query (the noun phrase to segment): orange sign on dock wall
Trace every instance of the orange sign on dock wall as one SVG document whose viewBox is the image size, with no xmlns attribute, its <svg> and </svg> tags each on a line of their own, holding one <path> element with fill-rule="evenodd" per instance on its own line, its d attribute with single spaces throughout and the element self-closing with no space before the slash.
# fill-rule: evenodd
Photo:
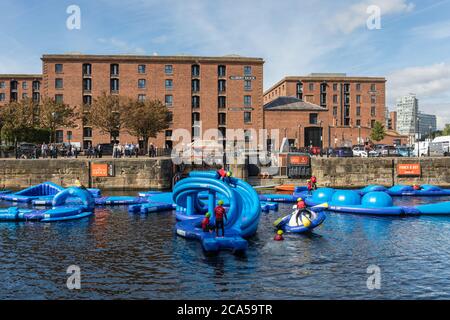
<svg viewBox="0 0 450 320">
<path fill-rule="evenodd" d="M 108 164 L 98 164 L 92 163 L 91 166 L 91 176 L 94 177 L 106 177 L 110 176 L 108 174 L 109 169 Z"/>
<path fill-rule="evenodd" d="M 398 175 L 399 176 L 420 176 L 421 174 L 421 165 L 419 164 L 398 164 L 398 169 L 397 167 Z"/>
<path fill-rule="evenodd" d="M 290 165 L 303 166 L 301 165 L 305 166 L 309 165 L 309 157 L 307 156 L 290 156 L 289 159 Z"/>
</svg>

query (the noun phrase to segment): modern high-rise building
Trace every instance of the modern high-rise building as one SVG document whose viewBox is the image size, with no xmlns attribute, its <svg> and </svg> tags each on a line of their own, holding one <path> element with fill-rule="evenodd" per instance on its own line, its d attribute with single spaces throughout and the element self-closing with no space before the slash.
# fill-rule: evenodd
<svg viewBox="0 0 450 320">
<path fill-rule="evenodd" d="M 437 122 L 436 115 L 427 114 L 420 112 L 418 114 L 418 126 L 421 138 L 422 137 L 429 136 L 434 132 L 437 130 Z"/>
<path fill-rule="evenodd" d="M 419 104 L 418 100 L 415 94 L 411 94 L 397 99 L 397 129 L 398 133 L 412 137 L 416 136 L 419 129 L 417 125 L 417 121 Z"/>
</svg>

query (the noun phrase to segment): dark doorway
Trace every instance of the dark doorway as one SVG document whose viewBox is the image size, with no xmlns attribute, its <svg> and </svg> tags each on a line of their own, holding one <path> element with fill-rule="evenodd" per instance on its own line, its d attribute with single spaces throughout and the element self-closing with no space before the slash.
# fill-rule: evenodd
<svg viewBox="0 0 450 320">
<path fill-rule="evenodd" d="M 323 147 L 322 142 L 322 128 L 320 127 L 306 127 L 304 133 L 305 139 L 304 143 L 305 147 L 308 147 L 312 145 L 314 147 L 318 147 L 322 148 Z"/>
</svg>

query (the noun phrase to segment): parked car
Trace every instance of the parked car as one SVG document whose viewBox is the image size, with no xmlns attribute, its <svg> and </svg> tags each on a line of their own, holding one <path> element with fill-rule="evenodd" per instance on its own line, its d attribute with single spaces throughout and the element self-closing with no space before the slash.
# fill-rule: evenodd
<svg viewBox="0 0 450 320">
<path fill-rule="evenodd" d="M 413 150 L 409 147 L 404 146 L 402 147 L 397 147 L 397 151 L 399 155 L 399 156 L 404 157 L 409 157 L 413 156 Z"/>
<path fill-rule="evenodd" d="M 397 148 L 393 146 L 385 145 L 379 145 L 375 150 L 378 154 L 378 156 L 383 157 L 387 157 L 391 156 L 395 157 L 399 156 L 399 154 Z"/>
<path fill-rule="evenodd" d="M 351 148 L 349 147 L 340 147 L 334 149 L 332 155 L 330 156 L 335 157 L 353 157 L 353 152 Z"/>
<path fill-rule="evenodd" d="M 17 148 L 17 157 L 19 158 L 23 158 L 30 159 L 36 157 L 37 145 L 30 143 L 20 143 Z"/>
<path fill-rule="evenodd" d="M 367 151 L 366 151 L 364 146 L 354 146 L 353 150 L 353 156 L 356 157 L 368 157 L 368 155 Z"/>
</svg>

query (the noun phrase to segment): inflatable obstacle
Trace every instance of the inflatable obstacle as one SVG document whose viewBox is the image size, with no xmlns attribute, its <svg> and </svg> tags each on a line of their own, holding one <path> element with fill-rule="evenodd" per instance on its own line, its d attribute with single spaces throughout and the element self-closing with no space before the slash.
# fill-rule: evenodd
<svg viewBox="0 0 450 320">
<path fill-rule="evenodd" d="M 432 185 L 425 184 L 420 186 L 420 190 L 415 190 L 412 186 L 406 185 L 395 185 L 389 188 L 379 185 L 371 185 L 367 186 L 363 189 L 355 190 L 362 195 L 364 195 L 370 192 L 384 192 L 392 196 L 428 196 L 426 197 L 433 196 L 450 196 L 450 189 L 444 189 L 440 187 Z"/>
<path fill-rule="evenodd" d="M 399 216 L 422 215 L 450 215 L 450 202 L 445 202 L 412 206 L 394 206 L 392 197 L 387 192 L 381 191 L 374 191 L 361 195 L 358 191 L 346 190 L 337 190 L 329 188 L 322 188 L 313 192 L 312 196 L 306 198 L 305 201 L 308 206 L 314 206 L 328 201 L 329 207 L 327 210 L 340 213 L 349 213 L 365 215 L 395 215 Z"/>
<path fill-rule="evenodd" d="M 0 194 L 0 199 L 6 201 L 16 202 L 21 203 L 30 203 L 34 200 L 38 200 L 47 201 L 50 203 L 52 202 L 54 196 L 65 189 L 65 188 L 52 182 L 45 182 L 38 185 L 32 186 L 17 192 L 13 193 Z M 101 194 L 99 189 L 85 189 L 95 197 L 97 197 Z"/>
<path fill-rule="evenodd" d="M 219 179 L 219 175 L 215 171 L 197 172 L 195 171 L 190 173 L 188 177 L 179 181 L 175 186 L 173 192 L 173 199 L 177 206 L 177 211 L 176 215 L 178 221 L 175 227 L 176 233 L 180 236 L 191 239 L 196 239 L 201 241 L 203 249 L 208 252 L 228 249 L 237 252 L 246 250 L 248 245 L 245 239 L 255 234 L 258 227 L 261 211 L 261 207 L 258 195 L 254 189 L 247 183 L 242 180 L 235 178 L 230 178 L 230 184 Z M 211 212 L 211 223 L 215 224 L 215 218 L 213 213 L 219 197 L 228 200 L 228 207 L 226 208 L 227 218 L 224 222 L 225 226 L 225 237 L 216 237 L 216 234 L 211 232 L 204 232 L 200 227 L 202 219 L 207 212 Z"/>
<path fill-rule="evenodd" d="M 281 218 L 274 222 L 274 226 L 278 229 L 282 230 L 286 233 L 301 233 L 310 232 L 314 229 L 322 224 L 326 220 L 326 215 L 324 211 L 328 208 L 328 204 L 323 204 L 310 209 L 307 209 L 310 214 L 310 218 L 306 215 L 298 215 L 296 209 L 293 213 Z"/>
<path fill-rule="evenodd" d="M 270 202 L 289 203 L 293 203 L 297 202 L 297 198 L 299 198 L 292 195 L 280 194 L 260 194 L 259 197 L 260 201 Z"/>
<path fill-rule="evenodd" d="M 72 187 L 61 191 L 54 196 L 52 204 L 53 205 L 52 209 L 43 210 L 25 209 L 14 207 L 0 210 L 0 221 L 35 221 L 46 222 L 65 221 L 83 218 L 93 214 L 95 205 L 93 195 L 86 190 L 80 188 Z M 78 204 L 71 205 L 67 204 L 69 199 L 73 199 L 74 198 L 78 199 Z"/>
<path fill-rule="evenodd" d="M 147 203 L 149 201 L 145 198 L 140 197 L 124 196 L 107 196 L 101 197 L 94 198 L 95 204 L 97 206 L 111 206 L 130 205 Z M 34 206 L 52 206 L 53 199 L 51 197 L 43 198 L 42 197 L 31 201 Z M 76 202 L 76 199 L 72 200 Z"/>
</svg>

